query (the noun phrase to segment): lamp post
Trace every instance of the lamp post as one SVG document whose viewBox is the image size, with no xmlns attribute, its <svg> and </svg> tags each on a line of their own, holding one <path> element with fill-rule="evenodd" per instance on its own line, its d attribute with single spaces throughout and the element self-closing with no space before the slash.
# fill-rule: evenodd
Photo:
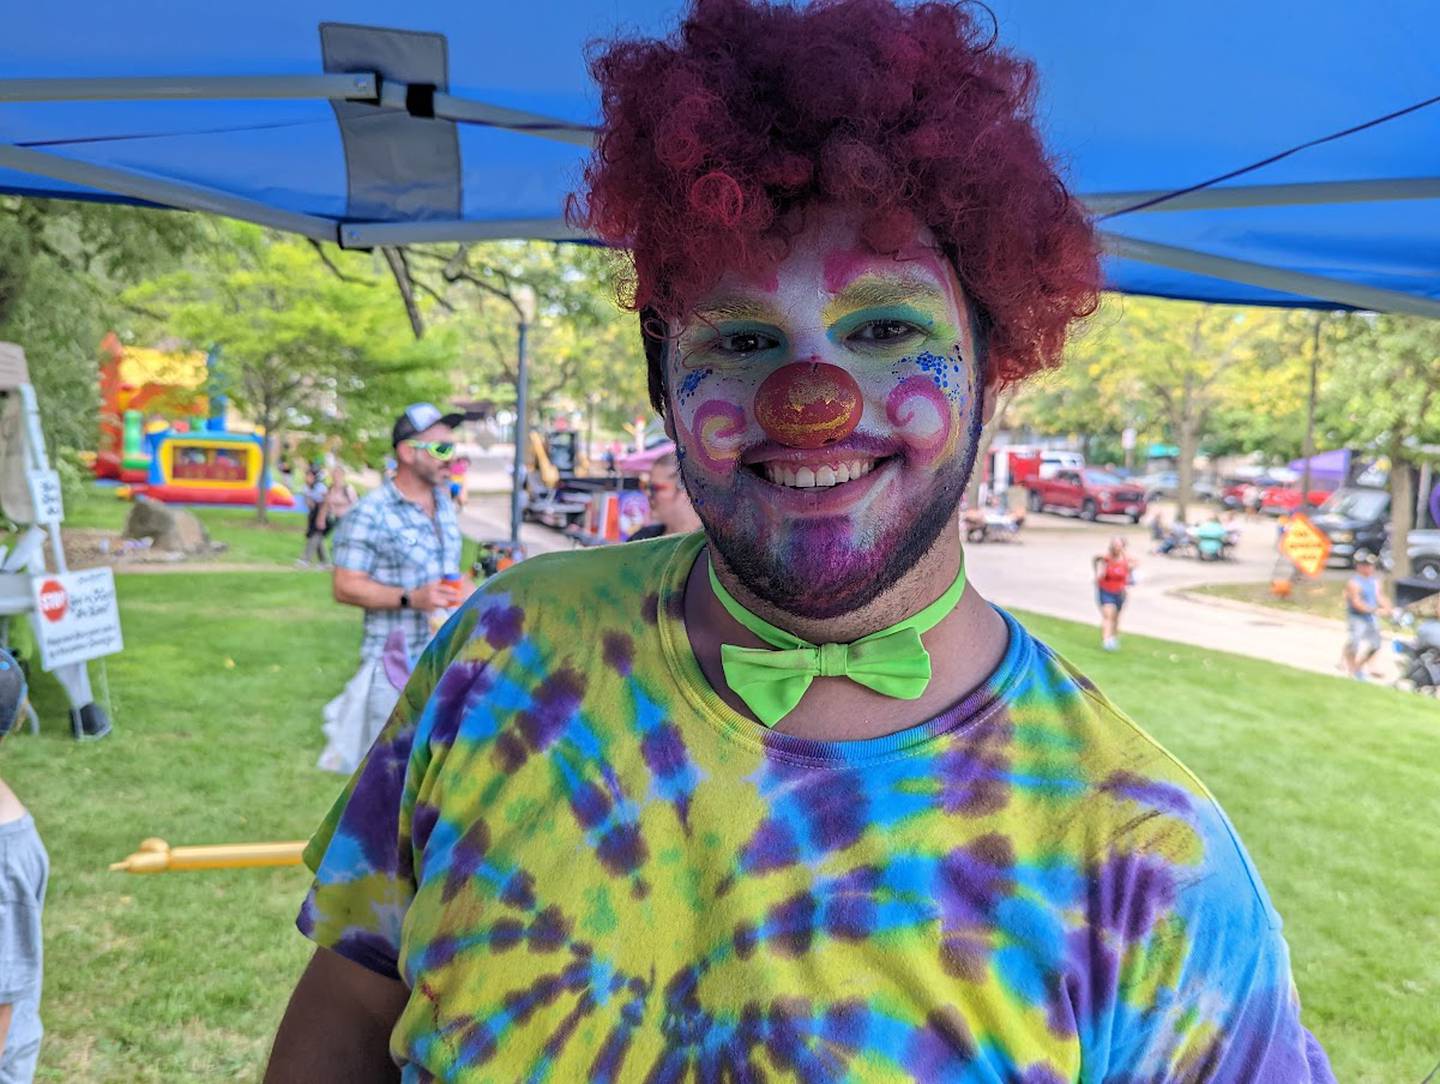
<svg viewBox="0 0 1440 1084">
<path fill-rule="evenodd" d="M 514 455 L 512 479 L 510 542 L 518 547 L 520 541 L 525 473 L 525 443 L 528 439 L 528 374 L 527 343 L 529 330 L 536 313 L 536 297 L 534 289 L 522 283 L 511 290 L 510 297 L 518 318 L 517 333 L 517 387 L 516 416 L 514 426 Z"/>
</svg>

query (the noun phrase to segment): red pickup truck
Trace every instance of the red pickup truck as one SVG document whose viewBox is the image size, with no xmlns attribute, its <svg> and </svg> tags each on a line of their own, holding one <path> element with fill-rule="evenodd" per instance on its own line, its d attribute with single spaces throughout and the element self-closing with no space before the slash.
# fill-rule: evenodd
<svg viewBox="0 0 1440 1084">
<path fill-rule="evenodd" d="M 1030 511 L 1061 510 L 1072 511 L 1084 519 L 1093 521 L 1100 515 L 1125 516 L 1137 524 L 1146 512 L 1146 495 L 1143 488 L 1102 470 L 1091 468 L 1060 470 L 1052 478 L 1034 478 L 1026 481 Z"/>
</svg>

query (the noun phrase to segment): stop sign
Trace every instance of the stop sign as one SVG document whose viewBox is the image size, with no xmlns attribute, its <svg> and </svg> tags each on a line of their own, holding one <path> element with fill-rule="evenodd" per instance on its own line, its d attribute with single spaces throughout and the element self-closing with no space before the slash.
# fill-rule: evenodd
<svg viewBox="0 0 1440 1084">
<path fill-rule="evenodd" d="M 68 595 L 63 585 L 55 580 L 48 580 L 42 586 L 39 597 L 41 614 L 49 621 L 56 622 L 63 618 L 68 608 Z"/>
</svg>

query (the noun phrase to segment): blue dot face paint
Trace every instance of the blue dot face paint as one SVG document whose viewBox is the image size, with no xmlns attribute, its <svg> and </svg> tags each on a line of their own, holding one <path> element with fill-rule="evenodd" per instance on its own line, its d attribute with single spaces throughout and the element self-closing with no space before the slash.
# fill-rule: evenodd
<svg viewBox="0 0 1440 1084">
<path fill-rule="evenodd" d="M 686 374 L 677 391 L 677 397 L 682 403 L 687 401 L 697 393 L 701 385 L 709 376 L 713 375 L 714 370 L 710 368 L 691 370 Z"/>
</svg>

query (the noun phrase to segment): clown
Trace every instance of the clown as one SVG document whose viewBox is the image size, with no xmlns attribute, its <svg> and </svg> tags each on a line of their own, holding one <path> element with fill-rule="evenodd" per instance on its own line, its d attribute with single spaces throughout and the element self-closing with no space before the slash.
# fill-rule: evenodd
<svg viewBox="0 0 1440 1084">
<path fill-rule="evenodd" d="M 1034 74 L 960 8 L 863 0 L 772 7 L 749 0 L 698 0 L 673 39 L 616 42 L 594 60 L 605 120 L 572 219 L 633 257 L 621 296 L 638 314 L 653 400 L 677 446 L 681 476 L 704 530 L 611 549 L 536 558 L 490 581 L 428 649 L 387 728 L 306 851 L 316 878 L 298 925 L 319 947 L 280 1028 L 270 1081 L 404 1079 L 607 1081 L 1305 1082 L 1333 1080 L 1321 1048 L 1302 1026 L 1278 918 L 1225 817 L 1201 785 L 1072 669 L 966 582 L 957 510 L 996 391 L 1058 360 L 1069 326 L 1095 308 L 1099 279 L 1095 234 L 1044 152 L 1032 122 Z"/>
</svg>

